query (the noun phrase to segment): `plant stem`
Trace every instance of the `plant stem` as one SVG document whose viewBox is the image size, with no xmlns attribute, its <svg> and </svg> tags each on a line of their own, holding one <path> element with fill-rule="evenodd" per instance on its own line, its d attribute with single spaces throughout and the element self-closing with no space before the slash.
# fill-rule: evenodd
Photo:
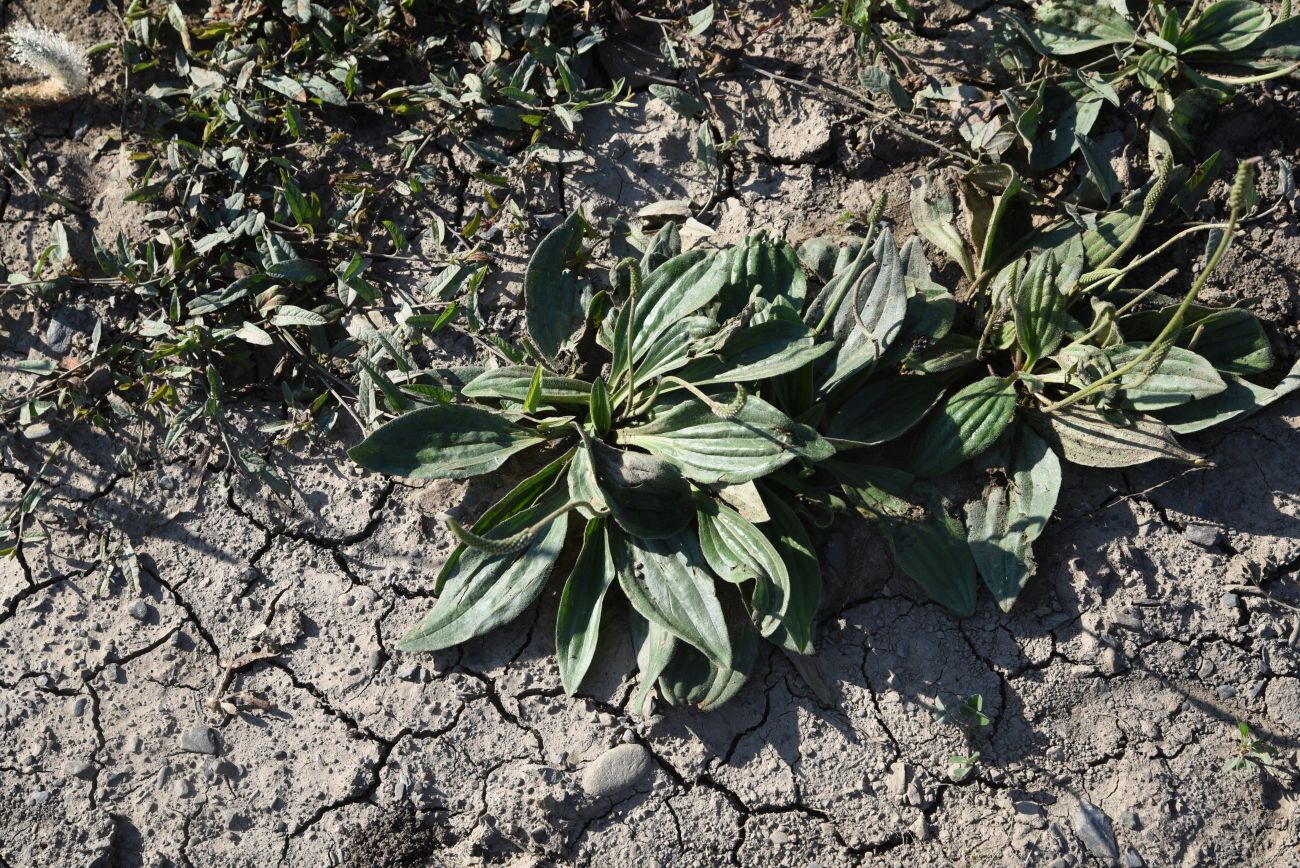
<svg viewBox="0 0 1300 868">
<path fill-rule="evenodd" d="M 1129 362 L 1104 375 L 1083 388 L 1048 406 L 1046 412 L 1059 411 L 1099 391 L 1108 384 L 1123 377 L 1147 361 L 1151 355 L 1168 342 L 1174 341 L 1181 330 L 1186 312 L 1198 295 L 1231 243 L 1234 230 L 1245 208 L 1246 190 L 1253 182 L 1253 167 L 1248 163 L 1243 163 L 1239 168 L 1230 199 L 1231 209 L 1227 225 L 1217 246 L 1208 259 L 1205 267 L 1197 277 L 1189 291 L 1168 323 L 1149 345 Z"/>
</svg>

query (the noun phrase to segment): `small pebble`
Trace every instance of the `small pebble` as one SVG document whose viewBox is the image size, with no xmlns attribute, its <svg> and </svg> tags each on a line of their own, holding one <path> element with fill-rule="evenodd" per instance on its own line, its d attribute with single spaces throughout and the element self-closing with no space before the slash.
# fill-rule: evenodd
<svg viewBox="0 0 1300 868">
<path fill-rule="evenodd" d="M 128 614 L 138 621 L 143 621 L 148 617 L 149 608 L 143 600 L 137 599 L 128 607 Z"/>
<path fill-rule="evenodd" d="M 1217 690 L 1218 697 L 1222 700 L 1228 700 L 1234 698 L 1237 692 L 1235 687 L 1228 685 L 1222 685 Z"/>
<path fill-rule="evenodd" d="M 1221 536 L 1221 530 L 1211 525 L 1197 523 L 1187 525 L 1182 535 L 1190 541 L 1205 547 L 1211 547 L 1219 543 Z"/>
<path fill-rule="evenodd" d="M 192 727 L 181 736 L 180 743 L 181 749 L 188 752 L 212 755 L 217 753 L 216 735 L 211 728 L 200 724 Z"/>
<path fill-rule="evenodd" d="M 84 760 L 69 760 L 64 767 L 65 776 L 85 780 L 92 780 L 96 774 L 95 766 L 91 762 Z"/>
</svg>

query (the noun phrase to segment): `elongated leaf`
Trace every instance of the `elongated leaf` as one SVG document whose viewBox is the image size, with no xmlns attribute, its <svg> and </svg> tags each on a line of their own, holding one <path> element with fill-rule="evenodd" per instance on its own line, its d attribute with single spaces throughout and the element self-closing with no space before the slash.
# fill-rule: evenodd
<svg viewBox="0 0 1300 868">
<path fill-rule="evenodd" d="M 738 584 L 752 580 L 756 583 L 750 598 L 754 623 L 765 637 L 779 631 L 801 653 L 811 646 L 811 624 L 800 616 L 787 624 L 786 617 L 791 599 L 791 577 L 781 555 L 763 531 L 736 512 L 705 495 L 698 495 L 697 500 L 699 536 L 702 551 L 711 569 L 725 580 Z"/>
<path fill-rule="evenodd" d="M 933 496 L 924 515 L 920 517 L 884 517 L 880 526 L 900 569 L 922 587 L 931 598 L 961 618 L 975 613 L 977 581 L 975 564 L 960 523 L 948 514 L 944 502 Z"/>
<path fill-rule="evenodd" d="M 616 575 L 603 517 L 588 520 L 584 533 L 582 548 L 567 579 L 561 596 L 556 623 L 556 654 L 562 685 L 570 696 L 577 691 L 594 657 L 598 642 L 604 598 Z"/>
<path fill-rule="evenodd" d="M 910 204 L 913 221 L 917 231 L 959 264 L 968 279 L 975 279 L 974 265 L 965 242 L 957 229 L 955 219 L 955 208 L 950 193 L 941 181 L 936 184 L 928 174 L 913 178 Z"/>
<path fill-rule="evenodd" d="M 1036 567 L 1031 546 L 1045 527 L 1055 507 L 1061 483 L 1061 470 L 1058 458 L 1043 439 L 1026 426 L 1021 427 L 1008 450 L 997 450 L 999 462 L 1007 471 L 1007 482 L 990 484 L 982 498 L 966 504 L 968 543 L 979 573 L 1004 612 L 1008 612 Z"/>
<path fill-rule="evenodd" d="M 917 436 L 912 452 L 911 470 L 918 476 L 935 476 L 952 470 L 962 462 L 982 452 L 994 443 L 1009 423 L 1016 406 L 1015 378 L 987 377 L 962 389 L 949 398 L 938 413 L 928 421 Z"/>
<path fill-rule="evenodd" d="M 1123 391 L 1123 400 L 1126 405 L 1140 412 L 1147 412 L 1175 406 L 1183 403 L 1217 394 L 1228 387 L 1221 376 L 1210 363 L 1195 353 L 1175 346 L 1169 349 L 1168 354 L 1154 373 L 1145 373 L 1142 365 L 1117 380 Z M 1117 368 L 1132 361 L 1150 345 L 1144 342 L 1134 342 L 1103 350 L 1110 366 Z M 1075 347 L 1062 353 L 1061 358 L 1064 365 L 1085 363 L 1091 348 Z"/>
<path fill-rule="evenodd" d="M 1029 28 L 1052 55 L 1063 56 L 1083 53 L 1111 45 L 1127 45 L 1134 41 L 1137 34 L 1124 16 L 1107 3 L 1094 0 L 1049 0 L 1037 8 L 1035 19 Z"/>
<path fill-rule="evenodd" d="M 1221 0 L 1205 8 L 1197 17 L 1194 24 L 1181 34 L 1176 42 L 1180 56 L 1189 57 L 1219 54 L 1247 48 L 1261 34 L 1269 27 L 1272 17 L 1268 9 L 1259 3 L 1246 0 Z"/>
<path fill-rule="evenodd" d="M 1139 414 L 1104 414 L 1094 409 L 1075 405 L 1050 414 L 1032 413 L 1030 418 L 1038 431 L 1059 447 L 1062 455 L 1067 461 L 1089 467 L 1112 468 L 1132 466 L 1160 459 L 1170 459 L 1202 466 L 1209 463 L 1178 445 L 1167 425 L 1152 417 Z"/>
<path fill-rule="evenodd" d="M 631 705 L 635 712 L 642 715 L 648 715 L 647 701 L 651 691 L 673 658 L 683 646 L 673 634 L 656 623 L 647 620 L 634 609 L 630 609 L 628 615 L 634 647 L 637 651 L 637 663 L 640 674 L 640 685 Z M 616 537 L 611 546 L 621 544 Z"/>
<path fill-rule="evenodd" d="M 1225 378 L 1227 389 L 1214 395 L 1153 413 L 1176 434 L 1190 434 L 1248 415 L 1265 406 L 1273 400 L 1273 391 L 1228 374 Z"/>
<path fill-rule="evenodd" d="M 611 545 L 621 586 L 633 608 L 644 617 L 701 651 L 717 666 L 728 669 L 731 664 L 731 648 L 727 627 L 714 585 L 715 579 L 707 570 L 694 533 L 685 531 L 664 540 L 643 540 L 612 530 L 612 536 L 619 542 Z"/>
<path fill-rule="evenodd" d="M 649 88 L 652 94 L 665 102 L 677 113 L 689 118 L 699 115 L 704 110 L 704 106 L 698 99 L 681 89 L 670 85 L 658 84 L 651 84 Z"/>
<path fill-rule="evenodd" d="M 666 401 L 653 408 L 650 422 L 621 431 L 620 441 L 643 449 L 676 465 L 687 478 L 700 482 L 733 484 L 759 478 L 799 457 L 811 461 L 823 460 L 833 454 L 833 447 L 807 426 L 796 423 L 759 397 L 749 395 L 741 408 L 732 418 L 722 418 L 697 399 Z"/>
<path fill-rule="evenodd" d="M 529 334 L 538 350 L 552 361 L 563 346 L 569 343 L 584 320 L 586 296 L 590 293 L 590 284 L 582 274 L 570 269 L 570 261 L 582 250 L 582 243 L 588 224 L 580 211 L 574 211 L 566 220 L 546 235 L 536 248 L 525 271 L 523 289 L 526 322 Z"/>
<path fill-rule="evenodd" d="M 448 404 L 418 409 L 386 423 L 349 451 L 350 457 L 360 465 L 374 471 L 390 475 L 424 479 L 462 479 L 497 470 L 511 455 L 545 440 L 532 431 L 517 425 L 495 411 L 472 406 Z"/>
<path fill-rule="evenodd" d="M 943 394 L 947 380 L 943 376 L 898 376 L 873 381 L 855 392 L 826 427 L 827 436 L 837 448 L 852 448 L 882 444 L 895 439 L 914 427 L 937 403 Z"/>
<path fill-rule="evenodd" d="M 1269 341 L 1256 316 L 1244 308 L 1215 309 L 1193 304 L 1186 312 L 1184 328 L 1178 339 L 1178 345 L 1192 350 L 1222 372 L 1243 375 L 1266 372 L 1273 367 L 1273 356 Z M 1150 340 L 1157 336 L 1174 314 L 1178 305 L 1170 305 L 1159 310 L 1127 315 L 1119 319 L 1120 332 L 1131 340 Z"/>
<path fill-rule="evenodd" d="M 470 528 L 475 534 L 484 535 L 507 519 L 532 506 L 552 484 L 573 458 L 575 451 L 571 449 L 566 452 L 521 482 L 483 513 Z M 434 580 L 432 592 L 439 596 L 448 578 L 455 569 L 460 557 L 467 548 L 464 544 L 458 544 L 447 558 Z"/>
<path fill-rule="evenodd" d="M 267 268 L 267 275 L 296 283 L 309 283 L 322 280 L 330 276 L 328 272 L 310 260 L 296 258 L 281 261 L 273 264 Z"/>
<path fill-rule="evenodd" d="M 1019 344 L 1025 355 L 1023 370 L 1030 371 L 1038 360 L 1053 353 L 1063 337 L 1066 315 L 1065 297 L 1057 282 L 1060 269 L 1054 252 L 1049 250 L 1039 254 L 1033 259 L 1012 300 L 1012 309 Z"/>
<path fill-rule="evenodd" d="M 726 256 L 695 250 L 678 255 L 657 268 L 644 283 L 627 326 L 633 359 L 640 361 L 661 334 L 715 299 L 728 277 Z M 615 353 L 612 379 L 620 378 L 625 368 L 623 353 Z"/>
<path fill-rule="evenodd" d="M 692 353 L 700 341 L 706 340 L 718 330 L 718 324 L 711 317 L 700 315 L 686 317 L 666 329 L 647 349 L 635 366 L 638 388 L 657 377 L 674 372 L 691 362 Z"/>
<path fill-rule="evenodd" d="M 681 372 L 681 377 L 698 386 L 722 383 L 751 383 L 796 370 L 826 354 L 834 347 L 830 343 L 816 344 L 812 332 L 801 320 L 782 316 L 736 330 L 714 354 L 693 361 Z"/>
<path fill-rule="evenodd" d="M 874 266 L 865 270 L 836 311 L 832 326 L 832 338 L 837 350 L 818 364 L 816 372 L 820 392 L 826 396 L 857 375 L 871 368 L 900 333 L 907 307 L 907 294 L 903 278 L 904 270 L 895 244 L 887 232 L 882 232 L 873 250 Z"/>
<path fill-rule="evenodd" d="M 1123 189 L 1106 153 L 1098 145 L 1085 135 L 1076 133 L 1077 145 L 1085 160 L 1090 178 L 1100 194 L 1106 205 Z"/>
<path fill-rule="evenodd" d="M 536 369 L 531 366 L 508 366 L 485 371 L 467 383 L 460 392 L 464 397 L 480 399 L 503 399 L 522 402 L 527 397 Z M 588 404 L 591 396 L 591 384 L 586 381 L 543 373 L 540 380 L 540 402 L 547 404 Z"/>
<path fill-rule="evenodd" d="M 761 529 L 781 556 L 790 578 L 790 584 L 779 627 L 767 636 L 770 640 L 791 651 L 801 654 L 814 653 L 813 638 L 814 622 L 821 599 L 821 571 L 814 547 L 803 524 L 784 499 L 764 487 L 761 491 L 764 506 L 771 519 Z"/>
<path fill-rule="evenodd" d="M 402 651 L 431 651 L 447 648 L 488 632 L 518 616 L 534 601 L 541 590 L 563 546 L 568 520 L 567 513 L 554 520 L 522 551 L 503 555 L 472 548 L 462 553 L 433 609 L 398 645 Z M 503 522 L 487 534 L 491 538 L 502 539 L 534 523 L 555 508 L 560 501 L 551 497 Z"/>
</svg>

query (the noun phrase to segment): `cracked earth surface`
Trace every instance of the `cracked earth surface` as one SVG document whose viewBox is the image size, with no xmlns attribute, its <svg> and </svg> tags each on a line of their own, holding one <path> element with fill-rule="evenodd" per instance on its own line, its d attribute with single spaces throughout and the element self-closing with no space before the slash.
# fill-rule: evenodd
<svg viewBox="0 0 1300 868">
<path fill-rule="evenodd" d="M 1153 465 L 1115 474 L 1072 472 L 1039 551 L 1040 571 L 1010 616 L 983 600 L 977 616 L 958 622 L 930 603 L 893 567 L 878 537 L 857 522 L 841 522 L 821 540 L 826 586 L 815 658 L 806 666 L 768 649 L 739 697 L 715 714 L 660 708 L 648 718 L 632 713 L 631 646 L 622 612 L 606 618 L 600 666 L 575 699 L 564 696 L 552 657 L 557 588 L 514 624 L 451 652 L 406 656 L 390 649 L 430 605 L 428 582 L 451 547 L 437 514 L 472 515 L 525 469 L 511 465 L 494 479 L 416 484 L 363 474 L 344 458 L 354 431 L 277 456 L 295 490 L 285 498 L 221 469 L 209 444 L 196 437 L 131 467 L 121 464 L 122 438 L 79 429 L 50 464 L 44 444 L 0 431 L 0 510 L 7 510 L 38 473 L 77 522 L 0 566 L 0 866 L 714 865 L 1005 864 L 1300 865 L 1300 798 L 1293 759 L 1300 744 L 1300 407 L 1294 399 L 1248 422 L 1188 442 L 1219 465 L 1206 473 Z M 625 218 L 656 199 L 694 197 L 721 241 L 764 227 L 797 239 L 826 230 L 844 209 L 862 209 L 883 188 L 900 204 L 921 152 L 829 104 L 740 68 L 717 85 L 719 123 L 753 147 L 714 189 L 692 172 L 691 127 L 644 91 L 660 77 L 646 36 L 603 60 L 637 89 L 636 108 L 587 120 L 588 162 L 533 182 L 537 219 L 522 235 L 498 238 L 488 310 L 502 334 L 516 328 L 519 282 L 530 245 L 567 209 L 583 201 L 593 219 Z M 114 198 L 126 188 L 90 117 L 41 117 L 52 178 L 68 163 L 95 189 L 97 232 L 131 222 Z M 1294 214 L 1234 249 L 1235 265 L 1255 268 L 1280 348 L 1296 337 L 1298 231 Z M 928 69 L 956 81 L 998 3 L 924 4 Z M 852 54 L 840 31 L 792 16 L 748 48 L 786 71 Z M 0 245 L 10 269 L 35 256 L 51 214 L 47 204 L 6 194 Z M 1222 774 L 1240 719 L 1281 752 L 1274 773 Z M 47 310 L 5 309 L 5 360 L 40 356 Z M 140 560 L 139 594 L 117 579 L 100 594 L 103 527 L 130 541 Z M 235 670 L 228 689 L 263 696 L 272 707 L 208 708 L 228 660 L 262 649 L 272 653 Z M 934 704 L 981 693 L 991 725 L 972 732 L 935 721 Z M 473 183 L 450 140 L 430 156 L 456 183 L 442 209 L 461 216 Z M 277 406 L 250 401 L 235 413 L 236 434 L 254 444 Z M 968 777 L 951 773 L 952 755 L 981 754 Z M 1296 138 L 1263 144 L 1295 160 Z M 0 393 L 17 394 L 26 381 L 3 373 Z M 441 351 L 465 361 L 474 351 L 451 340 Z M 111 24 L 90 15 L 80 26 L 102 34 Z M 1211 285 L 1223 297 L 1243 294 L 1226 281 Z M 904 235 L 906 206 L 889 210 Z"/>
</svg>

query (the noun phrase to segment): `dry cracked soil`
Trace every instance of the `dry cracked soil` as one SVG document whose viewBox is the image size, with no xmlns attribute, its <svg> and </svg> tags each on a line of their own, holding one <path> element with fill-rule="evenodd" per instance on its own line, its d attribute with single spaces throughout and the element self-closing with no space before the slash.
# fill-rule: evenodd
<svg viewBox="0 0 1300 868">
<path fill-rule="evenodd" d="M 390 481 L 353 468 L 342 451 L 360 435 L 349 428 L 278 456 L 293 493 L 278 497 L 253 480 L 220 472 L 211 444 L 196 436 L 125 465 L 126 435 L 77 428 L 50 465 L 45 444 L 0 430 L 0 510 L 7 511 L 38 472 L 52 485 L 51 500 L 80 519 L 0 565 L 0 866 L 821 865 L 1300 865 L 1300 793 L 1293 768 L 1300 726 L 1300 401 L 1293 399 L 1245 422 L 1189 442 L 1218 465 L 1201 473 L 1154 465 L 1119 473 L 1073 471 L 1039 551 L 1039 574 L 1009 616 L 984 599 L 975 617 L 955 621 L 907 582 L 870 529 L 846 520 L 821 540 L 827 590 L 811 664 L 767 652 L 737 698 L 715 714 L 660 707 L 647 718 L 633 714 L 626 619 L 614 613 L 601 642 L 606 661 L 577 697 L 564 696 L 552 657 L 556 588 L 517 623 L 451 652 L 409 656 L 391 648 L 429 605 L 429 580 L 450 548 L 437 514 L 472 515 L 523 468 L 467 483 Z M 635 87 L 634 108 L 586 117 L 587 160 L 533 181 L 530 224 L 494 246 L 491 321 L 505 333 L 516 326 L 520 274 L 530 246 L 571 207 L 583 203 L 592 219 L 626 218 L 655 200 L 694 198 L 717 242 L 763 227 L 796 241 L 831 228 L 840 212 L 863 209 L 880 189 L 902 204 L 910 176 L 928 154 L 837 104 L 765 77 L 759 69 L 845 75 L 853 47 L 841 28 L 747 2 L 741 20 L 765 22 L 714 90 L 719 121 L 744 144 L 745 155 L 714 189 L 694 169 L 690 126 L 644 88 L 664 76 L 652 30 L 616 34 L 602 61 Z M 85 105 L 31 113 L 33 172 L 90 211 L 67 222 L 72 236 L 136 226 L 117 145 L 104 146 L 119 88 L 108 75 Z M 1294 213 L 1248 232 L 1211 290 L 1220 299 L 1256 295 L 1283 359 L 1295 356 L 1300 230 Z M 920 3 L 926 19 L 913 49 L 940 79 L 978 78 L 978 49 L 999 3 Z M 58 338 L 87 329 L 94 301 L 66 298 L 41 306 L 6 301 L 0 314 L 3 361 L 59 356 Z M 1219 144 L 1239 154 L 1300 157 L 1294 97 L 1239 105 Z M 12 271 L 28 269 L 59 209 L 10 181 L 0 206 L 0 256 Z M 117 21 L 102 5 L 71 1 L 4 5 L 5 14 L 65 28 L 88 44 L 111 38 Z M 139 593 L 117 580 L 99 594 L 102 527 L 129 540 L 140 562 Z M 1238 745 L 1237 721 L 1279 750 L 1275 770 L 1221 771 Z M 458 182 L 438 207 L 461 214 L 474 187 L 452 142 L 427 157 Z M 936 720 L 935 703 L 981 694 L 990 725 L 969 730 Z M 254 444 L 279 407 L 254 395 L 231 411 L 234 434 Z M 30 381 L 12 369 L 0 372 L 3 397 L 20 394 Z M 208 707 L 232 660 L 227 693 L 238 713 Z M 474 346 L 447 342 L 446 359 L 473 359 Z M 979 752 L 970 774 L 955 773 L 951 757 Z M 889 209 L 900 236 L 910 228 L 905 203 Z"/>
</svg>

